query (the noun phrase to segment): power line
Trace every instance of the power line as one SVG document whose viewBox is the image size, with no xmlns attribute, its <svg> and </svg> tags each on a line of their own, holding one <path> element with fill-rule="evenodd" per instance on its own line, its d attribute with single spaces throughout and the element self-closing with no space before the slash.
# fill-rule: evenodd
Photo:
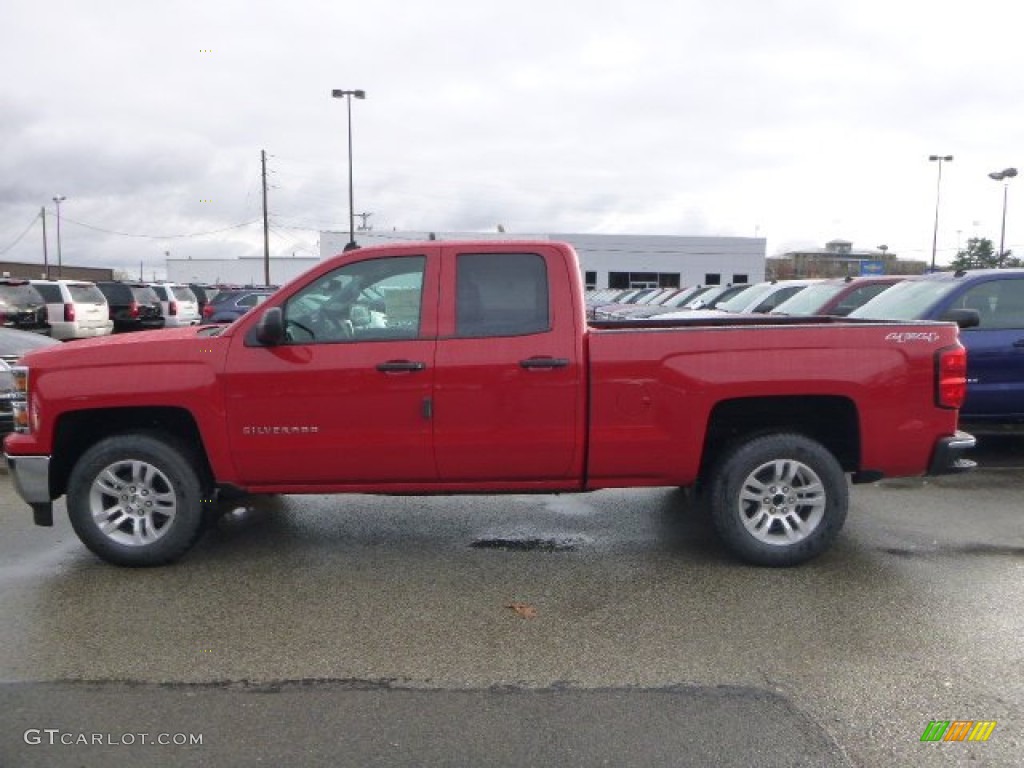
<svg viewBox="0 0 1024 768">
<path fill-rule="evenodd" d="M 40 217 L 40 214 L 36 214 L 35 216 L 23 232 L 9 245 L 0 251 L 0 255 L 5 254 L 16 246 L 28 233 Z"/>
<path fill-rule="evenodd" d="M 63 220 L 91 230 L 120 236 L 159 240 L 164 239 L 174 239 L 194 237 L 200 237 L 224 232 L 242 228 L 257 223 L 261 219 L 255 219 L 219 229 L 201 232 L 181 234 L 161 235 L 128 233 L 111 230 L 98 227 L 74 220 L 64 216 Z"/>
</svg>

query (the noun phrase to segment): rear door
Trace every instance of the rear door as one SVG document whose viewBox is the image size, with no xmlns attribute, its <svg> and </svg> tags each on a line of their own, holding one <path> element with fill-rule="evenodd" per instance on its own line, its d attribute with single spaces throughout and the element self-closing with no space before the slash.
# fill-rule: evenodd
<svg viewBox="0 0 1024 768">
<path fill-rule="evenodd" d="M 555 246 L 531 246 L 518 253 L 509 253 L 506 245 L 492 247 L 478 245 L 469 250 L 453 245 L 444 247 L 440 328 L 436 365 L 433 416 L 435 450 L 440 481 L 451 483 L 502 483 L 513 487 L 521 483 L 568 484 L 581 476 L 584 423 L 582 328 L 576 327 L 571 281 L 566 255 Z"/>
</svg>

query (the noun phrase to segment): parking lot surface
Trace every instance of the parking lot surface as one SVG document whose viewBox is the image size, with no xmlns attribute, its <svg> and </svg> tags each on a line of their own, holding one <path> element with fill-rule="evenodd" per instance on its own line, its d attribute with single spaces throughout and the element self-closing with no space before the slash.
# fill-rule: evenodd
<svg viewBox="0 0 1024 768">
<path fill-rule="evenodd" d="M 147 570 L 118 569 L 99 562 L 78 543 L 58 505 L 55 529 L 36 528 L 3 474 L 0 482 L 0 765 L 250 765 L 257 764 L 410 765 L 959 765 L 1019 765 L 1024 744 L 1024 614 L 1020 602 L 1024 567 L 1024 452 L 1017 437 L 982 442 L 980 471 L 956 477 L 891 481 L 853 488 L 849 523 L 834 550 L 804 567 L 781 570 L 751 568 L 731 561 L 716 542 L 708 519 L 685 492 L 669 489 L 600 492 L 588 495 L 439 498 L 279 497 L 239 507 L 176 566 Z M 85 734 L 113 738 L 128 733 L 202 734 L 202 745 L 59 744 Z M 931 721 L 996 722 L 985 742 L 921 742 Z M 30 743 L 44 729 L 57 730 L 58 744 Z"/>
</svg>

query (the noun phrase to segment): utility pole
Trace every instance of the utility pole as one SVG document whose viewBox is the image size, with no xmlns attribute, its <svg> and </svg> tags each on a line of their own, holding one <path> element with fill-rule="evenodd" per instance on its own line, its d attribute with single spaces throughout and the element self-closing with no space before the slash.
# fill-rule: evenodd
<svg viewBox="0 0 1024 768">
<path fill-rule="evenodd" d="M 48 251 L 46 229 L 46 225 L 45 206 L 41 206 L 41 213 L 43 240 L 44 273 L 44 279 L 50 279 L 48 259 Z"/>
<path fill-rule="evenodd" d="M 261 150 L 262 178 L 263 227 L 264 235 L 264 284 L 269 286 L 271 284 L 270 275 L 269 247 L 268 207 L 267 206 L 267 185 L 266 154 L 265 150 Z"/>
</svg>

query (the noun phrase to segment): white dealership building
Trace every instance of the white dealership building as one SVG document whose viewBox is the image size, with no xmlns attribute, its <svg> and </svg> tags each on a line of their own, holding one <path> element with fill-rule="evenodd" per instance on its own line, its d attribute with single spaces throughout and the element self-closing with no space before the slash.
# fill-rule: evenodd
<svg viewBox="0 0 1024 768">
<path fill-rule="evenodd" d="M 525 239 L 563 241 L 571 244 L 579 254 L 584 279 L 588 288 L 670 287 L 762 281 L 765 274 L 766 240 L 762 238 L 652 235 L 574 234 L 528 234 L 369 230 L 356 232 L 356 241 L 362 246 L 399 242 L 467 240 L 472 239 L 512 240 Z M 265 267 L 263 257 L 236 259 L 167 259 L 167 279 L 178 282 L 260 284 L 264 283 Z M 307 257 L 271 257 L 269 267 L 271 284 L 283 284 L 320 262 L 317 258 Z M 341 253 L 349 240 L 349 232 L 323 231 L 320 236 L 320 259 Z"/>
</svg>

